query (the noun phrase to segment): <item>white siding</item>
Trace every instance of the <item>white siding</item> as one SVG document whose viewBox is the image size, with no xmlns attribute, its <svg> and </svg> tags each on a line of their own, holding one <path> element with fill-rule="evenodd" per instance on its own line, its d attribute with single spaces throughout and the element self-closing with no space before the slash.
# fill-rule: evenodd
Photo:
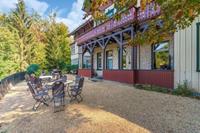
<svg viewBox="0 0 200 133">
<path fill-rule="evenodd" d="M 196 31 L 197 31 L 196 27 L 196 23 L 199 22 L 200 22 L 200 18 L 197 18 L 190 27 L 184 30 L 181 30 L 175 33 L 174 40 L 174 52 L 175 56 L 174 59 L 175 65 L 174 63 L 175 74 L 174 78 L 175 82 L 175 88 L 179 82 L 180 83 L 182 84 L 185 81 L 183 80 L 187 80 L 191 88 L 195 89 L 196 91 L 200 92 L 200 72 L 197 72 L 196 69 L 196 51 L 197 37 L 196 39 L 197 34 Z"/>
<path fill-rule="evenodd" d="M 143 46 L 144 45 L 140 46 L 140 57 L 139 55 L 140 59 L 140 69 L 146 70 L 150 70 L 151 68 L 151 45 L 145 45 Z"/>
</svg>

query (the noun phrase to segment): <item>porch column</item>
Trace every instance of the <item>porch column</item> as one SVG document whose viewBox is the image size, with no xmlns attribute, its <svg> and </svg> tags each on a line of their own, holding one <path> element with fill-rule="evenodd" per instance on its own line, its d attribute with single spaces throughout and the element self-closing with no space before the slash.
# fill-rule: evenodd
<svg viewBox="0 0 200 133">
<path fill-rule="evenodd" d="M 119 69 L 122 70 L 123 68 L 123 45 L 119 45 Z"/>
<path fill-rule="evenodd" d="M 79 63 L 79 69 L 83 69 L 83 51 L 81 46 L 80 45 L 78 49 Z"/>
<path fill-rule="evenodd" d="M 94 56 L 93 51 L 92 50 L 90 54 L 91 56 L 91 69 L 92 73 L 91 77 L 93 77 L 93 74 L 94 70 L 93 72 L 94 66 L 93 68 L 94 64 L 93 66 L 94 62 L 93 64 L 94 59 L 93 55 Z"/>
<path fill-rule="evenodd" d="M 107 69 L 106 68 L 106 57 L 105 48 L 102 48 L 103 60 L 103 70 Z"/>
</svg>

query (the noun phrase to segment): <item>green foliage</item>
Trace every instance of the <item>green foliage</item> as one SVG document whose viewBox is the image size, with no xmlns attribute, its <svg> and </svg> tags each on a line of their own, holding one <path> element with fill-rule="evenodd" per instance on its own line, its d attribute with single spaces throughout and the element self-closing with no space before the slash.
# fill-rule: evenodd
<svg viewBox="0 0 200 133">
<path fill-rule="evenodd" d="M 0 25 L 0 78 L 2 78 L 8 75 L 19 71 L 20 69 L 18 62 L 18 59 L 17 48 L 15 44 L 17 43 L 18 37 L 15 33 L 11 32 L 10 31 L 7 27 L 2 25 L 1 27 Z"/>
<path fill-rule="evenodd" d="M 32 21 L 31 17 L 27 12 L 25 6 L 25 4 L 23 0 L 18 0 L 18 4 L 16 6 L 16 10 L 15 8 L 7 18 L 7 24 L 11 32 L 15 32 L 19 38 L 19 39 L 16 44 L 17 51 L 18 57 L 19 55 L 19 60 L 18 62 L 20 67 L 20 71 L 26 70 L 25 69 L 31 61 L 32 55 L 33 38 L 33 34 L 30 30 L 32 25 Z"/>
<path fill-rule="evenodd" d="M 71 41 L 69 37 L 68 36 L 68 28 L 62 23 L 55 23 L 55 17 L 51 17 L 50 19 L 50 23 L 46 32 L 46 40 L 47 44 L 45 49 L 46 53 L 46 67 L 49 69 L 57 68 L 62 69 L 64 68 L 65 64 L 69 64 L 70 62 L 70 49 L 69 45 Z"/>
<path fill-rule="evenodd" d="M 66 65 L 65 69 L 67 73 L 77 73 L 78 69 L 78 65 L 74 65 L 66 64 Z"/>
<path fill-rule="evenodd" d="M 177 88 L 171 93 L 175 95 L 185 96 L 189 97 L 192 96 L 193 92 L 191 89 L 192 88 L 189 88 L 187 80 L 186 82 L 185 80 L 183 84 L 178 84 Z"/>
<path fill-rule="evenodd" d="M 27 73 L 30 74 L 36 73 L 40 68 L 41 67 L 37 64 L 32 64 L 28 66 L 26 70 Z"/>
<path fill-rule="evenodd" d="M 168 93 L 172 91 L 166 88 L 156 86 L 148 85 L 144 85 L 138 84 L 134 86 L 138 89 L 139 89 L 151 91 L 159 92 L 164 93 Z"/>
<path fill-rule="evenodd" d="M 139 13 L 140 14 L 138 9 L 141 9 L 143 11 L 147 9 L 147 5 L 152 2 L 155 2 L 156 6 L 152 7 L 153 11 L 157 9 L 157 5 L 159 5 L 161 9 L 161 13 L 158 17 L 150 19 L 149 19 L 143 23 L 148 23 L 148 29 L 144 32 L 145 31 L 140 31 L 140 26 L 142 22 L 136 18 L 136 19 L 133 23 L 136 33 L 134 39 L 130 40 L 130 44 L 134 45 L 143 44 L 151 44 L 149 45 L 165 40 L 171 36 L 174 32 L 180 29 L 184 29 L 190 26 L 197 16 L 198 17 L 200 14 L 200 4 L 199 0 L 140 0 L 140 7 L 138 8 L 137 6 L 138 0 L 116 0 L 115 2 L 114 0 L 114 5 L 117 11 L 117 14 L 113 16 L 117 20 L 122 17 L 121 16 L 121 12 L 128 8 L 133 6 L 136 7 L 136 17 Z M 102 5 L 107 5 L 110 0 L 85 0 L 84 3 L 84 8 L 87 13 L 87 15 L 92 15 L 94 19 L 100 20 L 105 19 L 105 18 L 101 16 L 106 16 L 103 11 L 101 11 L 99 7 L 104 6 Z M 161 21 L 163 22 L 163 26 L 158 28 L 157 21 Z M 128 10 L 125 11 L 128 12 Z"/>
<path fill-rule="evenodd" d="M 183 84 L 178 84 L 177 88 L 176 88 L 173 90 L 171 90 L 166 88 L 150 85 L 143 85 L 139 84 L 135 85 L 136 89 L 140 89 L 149 91 L 153 91 L 158 92 L 170 94 L 179 96 L 190 97 L 194 98 L 193 94 L 194 94 L 193 90 L 188 86 L 188 82 L 186 81 L 185 80 Z"/>
<path fill-rule="evenodd" d="M 41 73 L 41 69 L 52 69 L 57 67 L 61 69 L 65 69 L 66 64 L 70 64 L 70 51 L 69 44 L 71 41 L 68 35 L 68 28 L 64 24 L 55 22 L 55 18 L 51 17 L 51 20 L 44 19 L 39 16 L 37 12 L 30 13 L 26 11 L 26 7 L 23 0 L 18 0 L 18 3 L 16 4 L 16 8 L 9 13 L 5 15 L 0 13 L 0 79 L 8 75 L 16 72 L 23 71 L 31 64 L 38 64 L 41 68 L 34 74 L 38 75 Z"/>
</svg>

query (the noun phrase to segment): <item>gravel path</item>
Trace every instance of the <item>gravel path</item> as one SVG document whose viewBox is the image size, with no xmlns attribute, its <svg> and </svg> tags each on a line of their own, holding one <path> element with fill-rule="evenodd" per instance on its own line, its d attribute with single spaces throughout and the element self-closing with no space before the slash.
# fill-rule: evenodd
<svg viewBox="0 0 200 133">
<path fill-rule="evenodd" d="M 34 102 L 30 94 L 27 90 L 27 86 L 24 82 L 19 84 L 8 93 L 0 103 L 0 132 L 5 131 L 11 133 L 88 133 L 150 133 L 148 132 L 157 133 L 200 133 L 200 101 L 193 99 L 180 97 L 147 91 L 134 89 L 134 86 L 109 81 L 97 82 L 86 80 L 83 92 L 84 101 L 80 104 L 74 103 L 69 104 L 69 99 L 67 99 L 67 105 L 65 111 L 56 113 L 53 113 L 53 109 L 51 105 L 50 107 L 41 106 L 37 112 L 33 112 L 31 109 Z"/>
</svg>

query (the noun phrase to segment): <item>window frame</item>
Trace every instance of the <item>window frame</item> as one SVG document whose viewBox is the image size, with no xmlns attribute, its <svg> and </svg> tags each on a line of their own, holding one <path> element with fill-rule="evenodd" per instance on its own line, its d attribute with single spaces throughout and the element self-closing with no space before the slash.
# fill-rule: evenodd
<svg viewBox="0 0 200 133">
<path fill-rule="evenodd" d="M 107 50 L 106 53 L 106 69 L 109 70 L 113 70 L 113 50 Z M 112 52 L 112 69 L 108 68 L 108 53 L 111 52 Z"/>
<path fill-rule="evenodd" d="M 196 71 L 199 72 L 200 72 L 200 22 L 199 22 L 196 24 L 197 28 L 197 42 L 196 46 L 197 46 L 196 52 L 197 52 L 196 56 L 197 58 L 197 62 Z"/>
<path fill-rule="evenodd" d="M 99 52 L 97 54 L 97 70 L 102 70 L 102 54 L 103 53 Z M 98 63 L 99 65 L 99 54 L 101 57 L 101 62 L 100 60 L 101 64 L 101 68 L 100 69 Z"/>
<path fill-rule="evenodd" d="M 170 40 L 165 40 L 167 41 L 163 41 L 158 43 L 153 44 L 151 50 L 152 55 L 151 62 L 152 66 L 151 64 L 152 67 L 152 70 L 171 70 L 172 69 L 171 66 L 171 61 L 170 48 Z M 169 69 L 160 69 L 156 68 L 155 63 L 156 65 L 156 59 L 154 49 L 155 51 L 155 45 L 159 44 L 159 45 L 164 43 L 168 43 L 169 47 L 168 48 L 168 55 L 169 53 L 168 59 L 169 65 Z"/>
</svg>

